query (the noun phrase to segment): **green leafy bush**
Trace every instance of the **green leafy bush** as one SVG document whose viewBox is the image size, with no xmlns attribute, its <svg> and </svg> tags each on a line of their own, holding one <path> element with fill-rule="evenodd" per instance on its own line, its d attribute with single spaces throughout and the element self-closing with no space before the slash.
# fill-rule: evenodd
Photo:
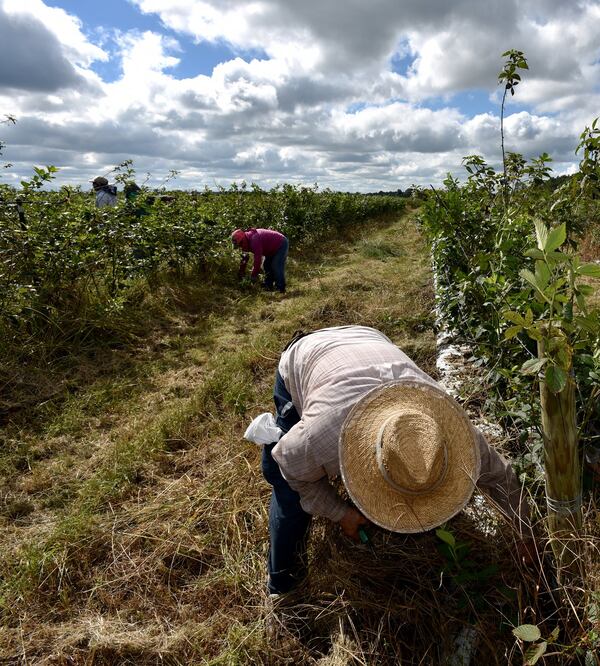
<svg viewBox="0 0 600 666">
<path fill-rule="evenodd" d="M 116 207 L 96 209 L 91 195 L 73 187 L 47 192 L 41 188 L 55 177 L 56 167 L 34 168 L 34 176 L 18 190 L 0 185 L 0 327 L 5 339 L 42 334 L 48 324 L 60 327 L 65 318 L 83 323 L 92 310 L 96 319 L 125 305 L 129 288 L 139 279 L 151 280 L 159 272 L 220 271 L 223 265 L 236 261 L 229 237 L 234 228 L 268 227 L 280 230 L 294 242 L 317 239 L 340 229 L 393 210 L 400 210 L 406 203 L 397 197 L 351 194 L 285 184 L 269 191 L 243 183 L 218 192 L 151 191 L 144 187 L 131 199 L 120 197 Z M 130 161 L 118 166 L 116 181 L 126 185 L 135 175 Z"/>
</svg>

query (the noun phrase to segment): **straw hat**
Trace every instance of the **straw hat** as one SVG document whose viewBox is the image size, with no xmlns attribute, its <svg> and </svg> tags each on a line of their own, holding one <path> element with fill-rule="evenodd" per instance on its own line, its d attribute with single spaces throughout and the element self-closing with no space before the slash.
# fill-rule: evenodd
<svg viewBox="0 0 600 666">
<path fill-rule="evenodd" d="M 413 381 L 399 380 L 384 384 L 371 391 L 355 404 L 345 420 L 340 436 L 340 465 L 343 481 L 352 499 L 363 514 L 374 523 L 391 531 L 406 533 L 426 531 L 442 524 L 464 508 L 471 496 L 480 471 L 480 457 L 475 431 L 463 409 L 446 393 L 432 385 Z"/>
</svg>

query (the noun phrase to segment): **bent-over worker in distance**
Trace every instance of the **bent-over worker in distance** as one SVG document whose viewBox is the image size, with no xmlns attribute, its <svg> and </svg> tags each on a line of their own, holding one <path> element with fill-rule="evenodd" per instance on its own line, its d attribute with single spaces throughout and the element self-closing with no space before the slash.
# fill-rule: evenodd
<svg viewBox="0 0 600 666">
<path fill-rule="evenodd" d="M 264 287 L 269 290 L 273 290 L 273 284 L 280 292 L 285 293 L 286 286 L 285 273 L 285 265 L 287 257 L 289 244 L 286 236 L 275 230 L 259 228 L 252 228 L 246 231 L 236 229 L 231 236 L 234 246 L 239 248 L 243 251 L 238 273 L 239 278 L 244 278 L 250 252 L 254 254 L 254 261 L 250 279 L 257 282 L 264 256 L 264 270 L 265 274 Z"/>
<path fill-rule="evenodd" d="M 534 548 L 529 523 L 529 510 L 512 467 L 487 442 L 455 400 L 380 331 L 362 326 L 344 326 L 322 329 L 303 336 L 296 336 L 283 352 L 276 374 L 274 396 L 277 413 L 276 422 L 283 434 L 278 442 L 264 445 L 262 464 L 265 479 L 273 486 L 269 517 L 270 549 L 268 560 L 268 589 L 272 596 L 290 592 L 305 574 L 306 539 L 312 515 L 322 516 L 339 523 L 345 535 L 358 541 L 360 527 L 371 522 L 392 531 L 414 534 L 440 526 L 465 507 L 477 485 L 513 523 L 520 537 L 519 552 L 529 562 Z M 353 504 L 342 499 L 328 480 L 340 474 Z"/>
</svg>

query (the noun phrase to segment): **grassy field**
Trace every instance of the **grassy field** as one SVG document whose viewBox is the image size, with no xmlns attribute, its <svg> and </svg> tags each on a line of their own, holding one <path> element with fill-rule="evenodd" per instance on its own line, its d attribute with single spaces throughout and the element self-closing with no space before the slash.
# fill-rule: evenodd
<svg viewBox="0 0 600 666">
<path fill-rule="evenodd" d="M 509 663 L 515 648 L 510 627 L 533 618 L 526 613 L 558 612 L 534 579 L 522 575 L 513 559 L 510 537 L 502 528 L 491 538 L 475 530 L 470 516 L 458 516 L 449 526 L 459 542 L 471 546 L 471 564 L 455 572 L 437 549 L 439 542 L 433 534 L 407 537 L 374 531 L 375 554 L 344 539 L 335 525 L 315 520 L 310 538 L 311 573 L 305 589 L 304 631 L 281 644 L 270 644 L 265 633 L 264 595 L 269 487 L 260 475 L 259 448 L 241 438 L 247 423 L 258 413 L 271 409 L 272 380 L 280 351 L 294 330 L 360 323 L 381 329 L 430 373 L 435 374 L 435 343 L 432 314 L 433 300 L 428 253 L 410 213 L 402 217 L 371 222 L 344 238 L 293 250 L 289 262 L 289 293 L 285 296 L 238 289 L 233 282 L 219 287 L 209 279 L 157 285 L 149 299 L 145 333 L 133 344 L 110 346 L 48 370 L 43 401 L 12 413 L 0 453 L 3 547 L 0 559 L 0 663 L 15 664 L 371 664 L 438 664 L 453 652 L 453 639 L 464 626 L 475 624 L 479 643 L 477 663 Z M 458 575 L 486 569 L 483 577 Z"/>
</svg>

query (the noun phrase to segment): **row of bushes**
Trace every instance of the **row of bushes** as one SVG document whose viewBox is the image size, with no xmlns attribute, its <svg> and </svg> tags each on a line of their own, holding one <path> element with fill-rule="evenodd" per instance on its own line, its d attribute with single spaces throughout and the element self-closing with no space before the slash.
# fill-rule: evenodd
<svg viewBox="0 0 600 666">
<path fill-rule="evenodd" d="M 557 391 L 561 390 L 562 368 L 572 367 L 576 377 L 580 442 L 592 460 L 600 441 L 600 401 L 597 396 L 600 379 L 600 323 L 593 281 L 600 268 L 580 263 L 577 254 L 580 242 L 597 236 L 600 228 L 600 163 L 598 156 L 600 133 L 595 123 L 581 135 L 582 160 L 578 174 L 557 181 L 551 179 L 548 154 L 527 163 L 520 154 L 508 153 L 504 170 L 496 171 L 476 154 L 463 160 L 469 176 L 464 184 L 449 175 L 442 189 L 423 192 L 422 225 L 431 239 L 438 282 L 439 305 L 443 319 L 473 349 L 476 364 L 483 368 L 491 389 L 484 398 L 483 410 L 498 417 L 515 433 L 518 450 L 526 463 L 540 463 L 542 452 L 539 397 L 532 384 L 533 375 L 545 373 L 539 361 L 537 340 L 553 328 L 563 337 L 556 340 L 557 353 L 546 365 L 546 379 L 557 369 Z M 542 251 L 546 231 L 557 241 Z"/>
<path fill-rule="evenodd" d="M 224 261 L 234 260 L 229 236 L 234 228 L 267 227 L 278 229 L 294 242 L 312 239 L 393 210 L 400 210 L 405 202 L 397 197 L 349 194 L 298 186 L 284 185 L 269 191 L 243 184 L 220 192 L 196 192 L 172 191 L 164 198 L 144 189 L 133 199 L 120 198 L 116 207 L 96 209 L 92 196 L 70 188 L 43 192 L 42 184 L 52 178 L 54 169 L 37 169 L 32 181 L 24 182 L 20 191 L 0 186 L 0 323 L 2 327 L 22 330 L 29 322 L 72 307 L 81 300 L 94 301 L 100 306 L 112 307 L 117 296 L 122 295 L 134 279 L 149 278 L 166 269 L 180 271 L 199 269 L 206 271 Z"/>
</svg>

